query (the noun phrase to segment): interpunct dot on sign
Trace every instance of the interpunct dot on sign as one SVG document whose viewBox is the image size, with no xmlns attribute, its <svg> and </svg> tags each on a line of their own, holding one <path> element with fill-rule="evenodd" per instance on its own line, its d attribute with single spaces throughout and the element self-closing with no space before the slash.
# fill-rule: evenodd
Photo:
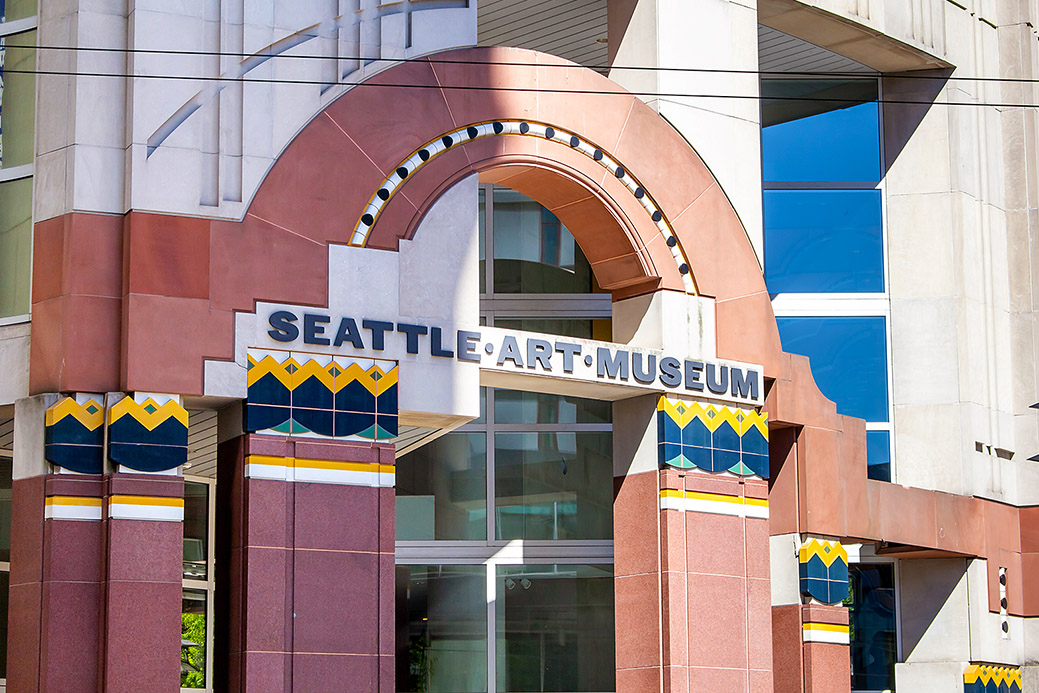
<svg viewBox="0 0 1039 693">
<path fill-rule="evenodd" d="M 586 355 L 584 358 L 585 365 L 590 367 L 593 363 L 593 359 L 591 355 Z"/>
<path fill-rule="evenodd" d="M 488 354 L 492 354 L 494 349 L 494 345 L 490 343 L 486 343 L 484 347 L 486 353 Z"/>
</svg>

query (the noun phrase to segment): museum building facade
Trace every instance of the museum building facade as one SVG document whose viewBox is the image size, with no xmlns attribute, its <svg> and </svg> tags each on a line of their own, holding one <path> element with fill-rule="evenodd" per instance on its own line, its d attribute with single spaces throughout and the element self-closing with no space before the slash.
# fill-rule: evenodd
<svg viewBox="0 0 1039 693">
<path fill-rule="evenodd" d="M 950 0 L 584 0 L 568 3 L 451 0 L 168 3 L 0 0 L 0 587 L 6 599 L 6 690 L 425 691 L 1023 691 L 1039 685 L 1039 351 L 1039 182 L 1036 2 Z"/>
</svg>

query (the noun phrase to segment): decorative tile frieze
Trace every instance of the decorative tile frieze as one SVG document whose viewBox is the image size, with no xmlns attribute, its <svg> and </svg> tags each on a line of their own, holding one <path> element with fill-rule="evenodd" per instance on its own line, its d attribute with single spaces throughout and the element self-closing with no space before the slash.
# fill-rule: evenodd
<svg viewBox="0 0 1039 693">
<path fill-rule="evenodd" d="M 825 604 L 836 604 L 842 602 L 849 595 L 849 576 L 847 551 L 839 542 L 810 538 L 802 544 L 799 550 L 799 574 L 800 590 L 803 595 L 809 596 Z"/>
<path fill-rule="evenodd" d="M 104 450 L 104 409 L 101 396 L 79 394 L 63 397 L 45 411 L 45 460 L 71 471 L 88 474 L 99 474 L 103 472 Z"/>
<path fill-rule="evenodd" d="M 767 413 L 742 408 L 671 399 L 661 395 L 657 406 L 659 460 L 661 464 L 681 468 L 697 468 L 712 472 L 729 472 L 743 476 L 753 475 L 768 479 L 769 474 Z"/>
<path fill-rule="evenodd" d="M 138 394 L 122 398 L 108 408 L 108 457 L 113 463 L 132 470 L 144 472 L 160 472 L 175 469 L 187 462 L 188 414 L 184 407 L 175 399 L 171 397 L 161 402 L 149 395 Z"/>
</svg>

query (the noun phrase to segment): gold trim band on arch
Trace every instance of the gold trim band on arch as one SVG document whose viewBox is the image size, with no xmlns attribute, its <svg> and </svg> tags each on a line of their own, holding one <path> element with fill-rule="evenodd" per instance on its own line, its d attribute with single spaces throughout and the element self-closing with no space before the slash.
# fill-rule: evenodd
<svg viewBox="0 0 1039 693">
<path fill-rule="evenodd" d="M 398 165 L 392 174 L 385 179 L 371 197 L 354 228 L 349 245 L 362 247 L 366 245 L 371 231 L 385 206 L 406 179 L 429 161 L 451 148 L 480 138 L 509 135 L 536 137 L 558 143 L 582 154 L 614 175 L 628 190 L 645 211 L 664 239 L 675 261 L 687 293 L 698 295 L 689 259 L 671 225 L 652 196 L 630 171 L 602 148 L 571 131 L 533 120 L 505 119 L 476 123 L 460 127 L 424 144 Z"/>
</svg>

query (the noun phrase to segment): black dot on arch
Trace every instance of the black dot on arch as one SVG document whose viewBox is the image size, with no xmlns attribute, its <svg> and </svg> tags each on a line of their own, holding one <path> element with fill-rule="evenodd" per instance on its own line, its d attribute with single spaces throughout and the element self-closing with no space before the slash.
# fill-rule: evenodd
<svg viewBox="0 0 1039 693">
<path fill-rule="evenodd" d="M 570 141 L 569 142 L 571 147 L 578 147 L 580 143 L 580 139 L 575 135 L 574 135 L 570 137 Z"/>
<path fill-rule="evenodd" d="M 441 141 L 446 148 L 450 148 L 454 143 L 453 139 L 449 136 L 444 136 Z"/>
<path fill-rule="evenodd" d="M 617 178 L 623 178 L 625 175 L 625 171 L 623 167 L 618 166 L 615 171 L 615 174 Z"/>
<path fill-rule="evenodd" d="M 652 214 L 652 219 L 654 222 L 658 222 L 662 220 L 662 215 L 660 211 L 659 210 L 655 210 Z"/>
<path fill-rule="evenodd" d="M 476 138 L 478 135 L 478 131 L 476 127 L 470 126 L 467 129 L 468 136 L 471 140 Z"/>
<path fill-rule="evenodd" d="M 521 122 L 520 126 L 519 127 L 521 134 L 526 134 L 528 133 L 530 129 L 530 125 L 529 124 L 525 122 Z"/>
<path fill-rule="evenodd" d="M 689 273 L 689 267 L 687 264 L 683 263 L 679 266 L 679 269 L 680 273 L 684 275 Z"/>
<path fill-rule="evenodd" d="M 429 151 L 423 148 L 419 150 L 418 155 L 422 161 L 427 161 L 430 157 Z"/>
<path fill-rule="evenodd" d="M 554 128 L 550 127 L 546 127 L 545 132 L 545 137 L 549 139 L 551 139 L 555 137 L 555 132 Z"/>
<path fill-rule="evenodd" d="M 492 128 L 495 134 L 501 134 L 505 128 L 501 122 L 493 122 Z"/>
<path fill-rule="evenodd" d="M 405 179 L 408 175 L 408 169 L 405 167 L 401 167 L 396 170 L 397 175 L 402 179 Z"/>
<path fill-rule="evenodd" d="M 642 199 L 644 197 L 645 193 L 644 189 L 640 187 L 637 187 L 634 192 L 634 196 L 638 199 Z"/>
<path fill-rule="evenodd" d="M 389 198 L 389 192 L 386 188 L 382 188 L 377 191 L 377 195 L 380 199 L 384 201 Z"/>
<path fill-rule="evenodd" d="M 674 248 L 677 244 L 677 239 L 675 236 L 671 236 L 667 238 L 666 242 L 668 246 Z"/>
<path fill-rule="evenodd" d="M 361 220 L 362 224 L 366 226 L 370 226 L 373 224 L 374 220 L 371 214 L 365 213 L 367 214 L 362 215 Z"/>
<path fill-rule="evenodd" d="M 595 149 L 593 153 L 593 159 L 596 161 L 601 161 L 603 157 L 603 152 L 599 149 Z"/>
</svg>

